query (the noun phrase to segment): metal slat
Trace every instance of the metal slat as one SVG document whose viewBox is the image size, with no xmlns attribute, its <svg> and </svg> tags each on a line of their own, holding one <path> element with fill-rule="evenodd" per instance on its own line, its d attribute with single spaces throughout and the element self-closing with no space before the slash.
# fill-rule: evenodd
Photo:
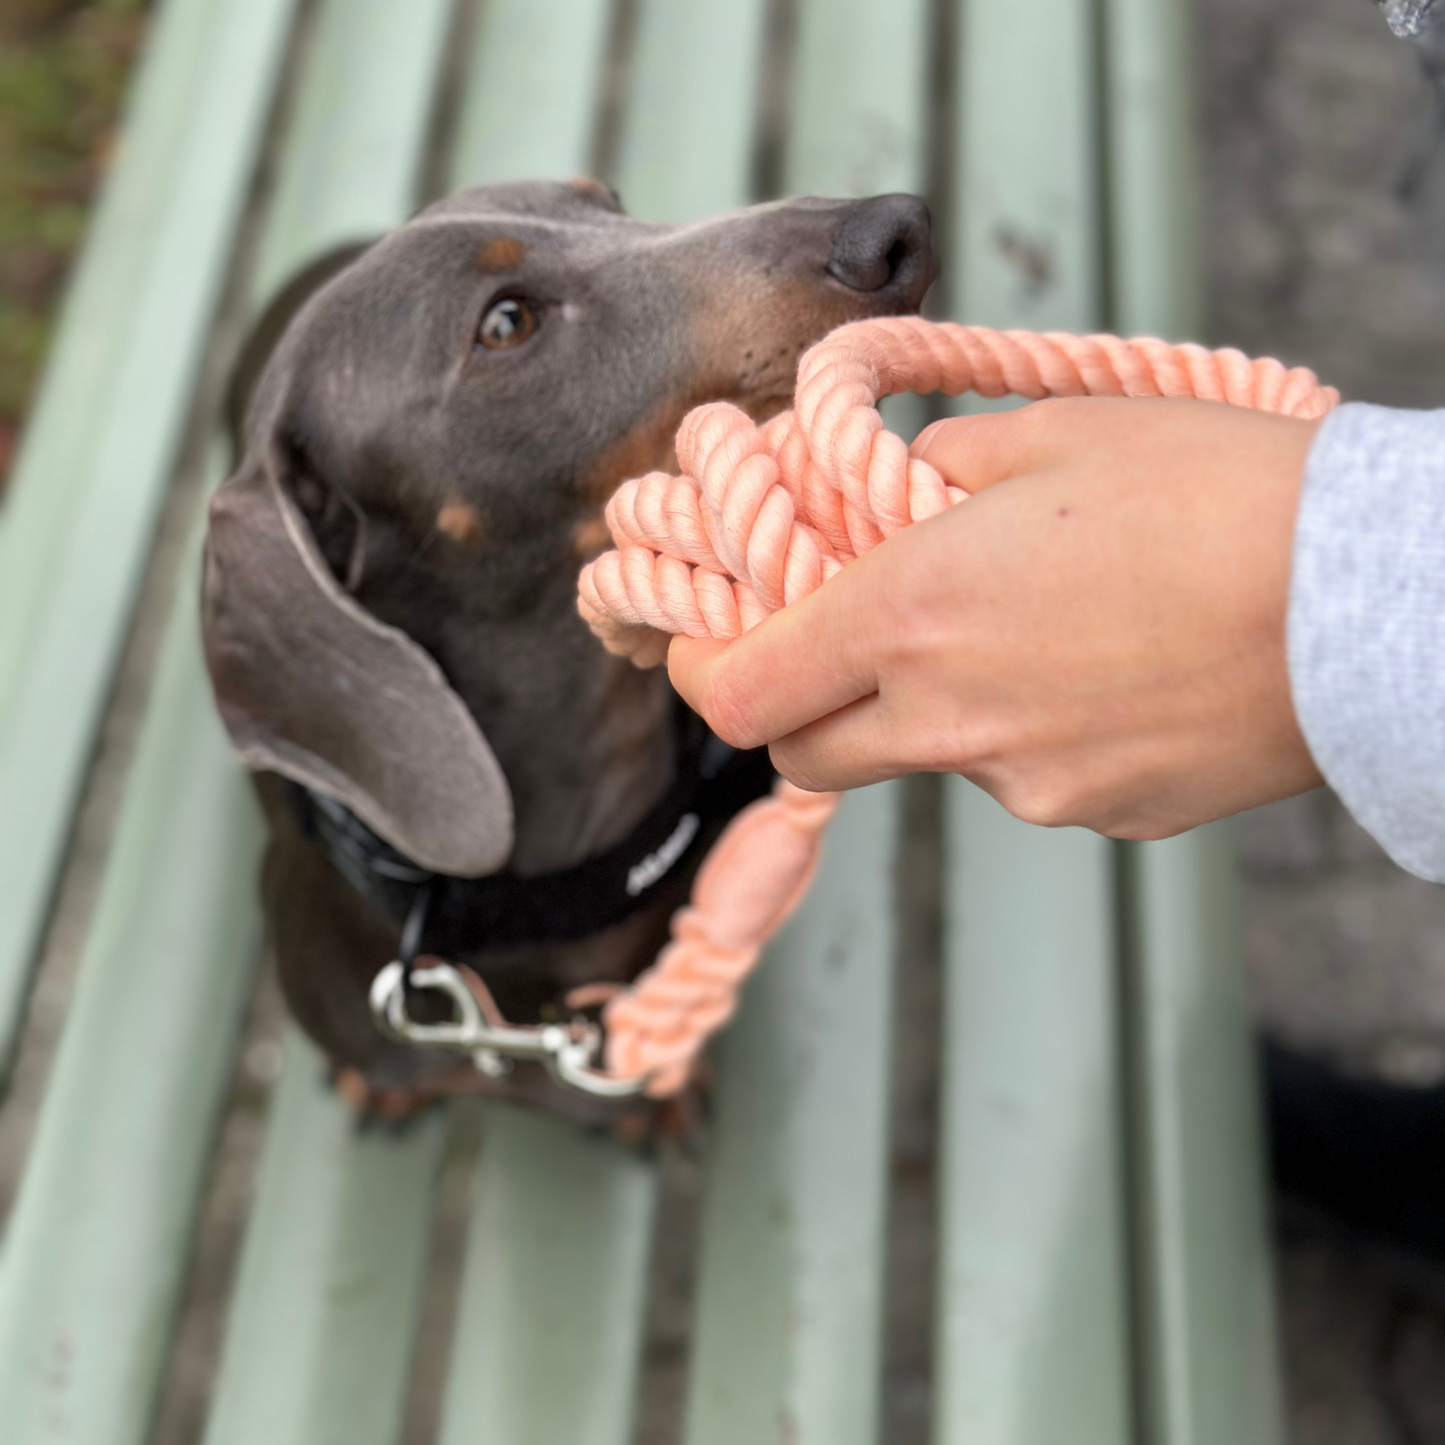
<svg viewBox="0 0 1445 1445">
<path fill-rule="evenodd" d="M 253 309 L 258 312 L 301 266 L 335 245 L 375 237 L 402 222 L 414 209 L 436 85 L 440 79 L 452 0 L 322 0 L 306 61 L 306 72 L 289 128 L 252 285 Z"/>
<path fill-rule="evenodd" d="M 172 0 L 157 17 L 149 55 L 137 84 L 118 166 L 95 221 L 0 524 L 0 877 L 0 1057 L 9 1056 L 21 1016 L 31 968 L 78 792 L 190 401 L 194 379 L 253 167 L 288 29 L 293 0 Z"/>
<path fill-rule="evenodd" d="M 1243 977 L 1233 829 L 1219 824 L 1164 843 L 1123 847 L 1129 980 L 1136 1204 L 1144 1429 L 1157 1445 L 1275 1445 L 1284 1438 L 1256 1082 Z M 1105 7 L 1114 314 L 1110 325 L 1126 334 L 1198 335 L 1202 310 L 1194 147 L 1190 121 L 1188 10 L 1183 0 L 1109 0 Z"/>
<path fill-rule="evenodd" d="M 919 193 L 924 185 L 929 5 L 926 0 L 799 0 L 796 65 L 790 97 L 790 128 L 783 161 L 784 187 L 787 193 L 858 197 L 900 191 Z"/>
<path fill-rule="evenodd" d="M 102 188 L 61 309 L 60 320 L 10 484 L 0 505 L 0 599 L 0 705 L 10 696 L 33 609 L 45 601 L 48 567 L 55 547 L 63 542 L 63 522 L 94 446 L 87 429 L 73 425 L 76 406 L 93 407 L 109 389 L 110 374 L 140 300 L 138 287 L 147 272 L 146 235 L 148 219 L 167 208 L 177 156 L 184 151 L 186 131 L 176 120 L 190 96 L 189 78 L 202 67 L 212 41 L 213 5 L 195 0 L 168 0 L 153 20 L 120 120 L 126 146 Z"/>
<path fill-rule="evenodd" d="M 325 1082 L 323 1059 L 299 1034 L 292 1033 L 284 1075 L 272 1107 L 258 1197 L 248 1233 L 218 1390 L 205 1439 L 211 1445 L 391 1445 L 400 1437 L 414 1331 L 420 1302 L 434 1184 L 444 1141 L 445 1118 L 437 1110 L 396 1135 L 379 1128 L 359 1137 L 354 1112 Z"/>
<path fill-rule="evenodd" d="M 440 1437 L 445 1445 L 549 1445 L 564 1438 L 594 1445 L 622 1445 L 629 1440 L 643 1325 L 647 1245 L 655 1199 L 655 1171 L 625 1148 L 543 1115 L 499 1109 L 491 1113 L 474 1182 L 474 1202 Z M 487 0 L 482 15 L 452 171 L 452 184 L 485 184 L 526 175 L 564 179 L 586 171 L 592 138 L 592 109 L 608 7 L 599 0 L 536 7 L 530 0 Z"/>
<path fill-rule="evenodd" d="M 1140 1191 L 1143 1392 L 1148 1438 L 1162 1445 L 1276 1445 L 1285 1439 L 1273 1302 L 1272 1265 L 1266 1225 L 1262 1138 L 1237 916 L 1238 892 L 1232 828 L 1218 824 L 1163 843 L 1128 847 L 1126 896 L 1131 904 L 1135 1071 L 1136 1184 Z"/>
<path fill-rule="evenodd" d="M 140 1445 L 165 1351 L 214 1118 L 229 1076 L 233 1041 L 244 1003 L 258 933 L 253 902 L 260 824 L 211 704 L 200 655 L 196 609 L 199 569 L 191 565 L 179 583 L 185 602 L 172 617 L 77 987 L 6 1241 L 0 1276 L 0 1409 L 7 1445 L 62 1441 L 92 1445 Z"/>
<path fill-rule="evenodd" d="M 645 1304 L 648 1245 L 656 1193 L 655 1168 L 625 1147 L 543 1114 L 498 1108 L 490 1114 L 476 1175 L 465 1267 L 439 1437 L 443 1445 L 547 1445 L 562 1439 L 588 1445 L 625 1445 L 630 1440 Z"/>
<path fill-rule="evenodd" d="M 1111 212 L 1111 326 L 1124 336 L 1147 333 L 1178 340 L 1199 338 L 1203 329 L 1202 239 L 1191 101 L 1190 6 L 1187 0 L 1104 0 L 1104 32 Z"/>
<path fill-rule="evenodd" d="M 225 6 L 213 0 L 165 0 L 153 20 L 121 117 L 123 145 L 98 198 L 74 275 L 67 288 L 55 341 L 25 433 L 15 472 L 0 508 L 0 703 L 11 697 L 34 609 L 46 601 L 55 548 L 65 546 L 76 487 L 83 484 L 96 449 L 94 429 L 75 425 L 75 418 L 106 402 L 114 388 L 114 368 L 148 299 L 144 286 L 153 276 L 152 247 L 160 229 L 194 224 L 202 218 L 182 215 L 176 196 L 195 140 L 192 126 L 197 99 L 213 81 L 221 28 L 229 22 Z M 236 175 L 250 169 L 244 143 L 253 137 L 242 131 L 236 152 L 210 155 L 212 169 Z M 238 77 L 259 85 L 264 106 L 271 78 L 262 66 L 259 76 L 240 66 Z M 255 97 L 232 92 L 216 102 L 245 102 L 241 119 L 254 119 Z M 195 256 L 193 266 L 209 273 L 219 264 L 212 256 Z"/>
<path fill-rule="evenodd" d="M 926 189 L 925 142 L 929 5 L 926 0 L 898 0 L 885 6 L 878 0 L 800 0 L 796 64 L 791 90 L 790 129 L 782 160 L 785 193 L 857 198 L 894 192 L 922 193 Z M 883 399 L 882 414 L 889 429 L 911 441 L 928 420 L 927 402 L 912 393 Z"/>
<path fill-rule="evenodd" d="M 692 221 L 745 205 L 751 200 L 751 164 L 766 5 L 760 0 L 692 0 L 638 0 L 635 22 L 635 48 L 614 181 L 628 210 L 651 221 Z"/>
<path fill-rule="evenodd" d="M 897 820 L 897 787 L 886 785 L 851 793 L 828 835 L 824 865 L 799 913 L 780 936 L 748 989 L 738 1019 L 720 1046 L 719 1081 L 703 1213 L 699 1295 L 687 1435 L 688 1445 L 730 1445 L 740 1440 L 780 1440 L 847 1445 L 876 1439 L 880 1385 L 881 1273 L 887 1169 L 887 1077 L 892 939 L 891 871 Z"/>
<path fill-rule="evenodd" d="M 898 791 L 889 785 L 852 794 L 829 830 L 822 868 L 806 903 L 750 983 L 738 1018 L 720 1046 L 716 1111 L 703 1214 L 703 1242 L 687 1438 L 692 1445 L 773 1438 L 861 1445 L 876 1438 L 879 1415 L 893 940 L 892 867 L 898 817 Z M 811 0 L 799 9 L 791 130 L 781 159 L 788 191 L 853 195 L 922 188 L 926 5 L 850 0 L 843 6 Z M 890 423 L 908 429 L 918 418 L 906 404 Z M 742 199 L 716 197 L 714 209 Z M 711 169 L 698 155 L 695 170 Z"/>
<path fill-rule="evenodd" d="M 458 142 L 453 158 L 451 182 L 456 187 L 533 179 L 566 179 L 587 173 L 591 158 L 591 140 L 611 8 L 606 0 L 550 0 L 546 5 L 521 0 L 482 0 L 467 91 L 458 126 Z"/>
<path fill-rule="evenodd" d="M 963 0 L 956 57 L 958 171 L 951 270 L 958 314 L 970 322 L 987 325 L 1089 331 L 1101 320 L 1100 211 L 1096 139 L 1093 8 L 1089 0 L 1040 0 L 1027 6 L 997 7 L 980 0 Z"/>
<path fill-rule="evenodd" d="M 948 905 L 945 946 L 945 1039 L 941 1134 L 941 1258 L 935 1374 L 935 1440 L 943 1445 L 1044 1445 L 1065 1437 L 1082 1445 L 1117 1445 L 1130 1431 L 1130 1367 L 1120 1104 L 1117 948 L 1112 847 L 1090 834 L 1027 828 L 960 779 L 946 783 Z M 968 0 L 958 38 L 958 187 L 952 262 L 957 315 L 995 325 L 1096 330 L 1101 318 L 1094 11 L 1088 0 L 1057 0 L 1006 8 Z"/>
<path fill-rule="evenodd" d="M 1129 1432 L 1126 1266 L 1121 1214 L 1112 853 L 1108 842 L 1079 831 L 1049 832 L 1018 823 L 978 790 L 951 780 L 946 793 L 948 851 L 942 1121 L 940 1322 L 935 1369 L 936 1441 L 951 1445 L 1042 1445 L 1062 1439 L 1094 1445 L 1120 1445 Z"/>
<path fill-rule="evenodd" d="M 655 1187 L 652 1165 L 608 1139 L 586 1136 L 565 1120 L 498 1106 L 489 1110 L 468 1235 L 462 1302 L 452 1350 L 440 1445 L 625 1445 L 631 1438 L 639 1331 L 643 1310 Z"/>
<path fill-rule="evenodd" d="M 321 1084 L 318 1055 L 298 1035 L 292 1038 L 269 1124 L 256 1205 L 248 1228 L 207 1438 L 208 1445 L 388 1445 L 399 1437 L 430 1230 L 434 1185 L 445 1131 L 440 1116 L 418 1122 L 399 1141 L 379 1132 L 357 1134 L 350 1109 Z M 252 287 L 256 312 L 299 267 L 333 245 L 378 234 L 403 220 L 412 207 L 449 19 L 449 0 L 327 0 L 317 17 Z M 192 609 L 194 600 L 184 593 L 176 605 Z"/>
</svg>

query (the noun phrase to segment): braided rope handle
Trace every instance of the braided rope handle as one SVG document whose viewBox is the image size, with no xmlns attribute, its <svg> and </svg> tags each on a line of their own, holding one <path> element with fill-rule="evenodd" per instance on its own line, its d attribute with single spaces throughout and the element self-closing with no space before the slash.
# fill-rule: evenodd
<svg viewBox="0 0 1445 1445">
<path fill-rule="evenodd" d="M 1298 417 L 1322 417 L 1340 398 L 1305 368 L 1286 369 L 1279 361 L 1149 339 L 1008 332 L 900 317 L 845 324 L 811 349 L 800 363 L 795 409 L 760 427 L 726 402 L 699 407 L 684 420 L 676 441 L 683 476 L 656 473 L 622 484 L 605 513 L 616 547 L 587 566 L 579 579 L 579 611 L 608 648 L 648 667 L 663 661 L 670 634 L 731 639 L 820 585 L 843 566 L 903 527 L 943 511 L 965 497 L 884 428 L 875 403 L 882 396 L 905 390 L 1033 398 L 1074 396 L 1192 397 Z"/>
<path fill-rule="evenodd" d="M 714 403 L 689 412 L 676 437 L 682 476 L 654 473 L 622 484 L 605 513 L 615 547 L 584 568 L 579 581 L 579 612 L 609 649 L 647 667 L 663 662 L 672 634 L 732 639 L 811 591 L 892 534 L 966 498 L 883 427 L 876 401 L 899 391 L 976 392 L 985 397 L 1192 397 L 1301 418 L 1323 417 L 1340 398 L 1305 368 L 1287 369 L 1278 361 L 1150 339 L 1007 332 L 898 316 L 843 325 L 803 355 L 793 409 L 760 427 L 731 404 Z M 735 1009 L 737 993 L 768 940 L 800 901 L 818 865 L 823 832 L 841 800 L 838 794 L 808 794 L 782 782 L 771 797 L 754 804 L 730 823 L 697 877 L 690 906 L 674 916 L 673 937 L 654 965 L 606 1006 L 609 1071 L 623 1077 L 651 1074 L 647 1092 L 661 1097 L 683 1088 L 698 1052 Z"/>
</svg>

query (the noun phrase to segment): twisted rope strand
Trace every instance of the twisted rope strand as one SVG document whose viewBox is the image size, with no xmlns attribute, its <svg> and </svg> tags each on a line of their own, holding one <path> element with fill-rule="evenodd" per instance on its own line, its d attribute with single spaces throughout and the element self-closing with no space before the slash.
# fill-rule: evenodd
<svg viewBox="0 0 1445 1445">
<path fill-rule="evenodd" d="M 810 350 L 800 364 L 795 408 L 760 428 L 737 408 L 722 402 L 697 408 L 684 420 L 676 443 L 683 476 L 656 473 L 623 485 L 607 509 L 607 521 L 617 547 L 583 570 L 578 606 L 608 648 L 650 666 L 665 657 L 665 640 L 656 633 L 734 638 L 776 609 L 816 589 L 846 563 L 902 528 L 943 511 L 965 496 L 882 427 L 878 398 L 906 389 L 1042 399 L 1051 396 L 1196 397 L 1298 417 L 1319 417 L 1338 402 L 1338 393 L 1301 367 L 1290 371 L 1273 359 L 1251 360 L 1238 351 L 1101 335 L 1034 334 L 895 317 L 844 325 Z"/>
<path fill-rule="evenodd" d="M 841 794 L 811 794 L 781 781 L 770 796 L 751 805 L 730 823 L 700 869 L 690 903 L 673 919 L 673 937 L 652 966 L 604 1008 L 608 1071 L 624 1078 L 650 1074 L 648 1093 L 659 1098 L 684 1087 L 699 1049 L 733 1014 L 741 986 L 756 964 L 764 944 L 792 912 L 807 890 L 821 857 L 821 836 L 841 800 Z"/>
<path fill-rule="evenodd" d="M 845 324 L 809 350 L 800 362 L 794 407 L 760 427 L 735 406 L 717 402 L 689 412 L 676 435 L 681 477 L 656 473 L 622 484 L 605 513 L 615 547 L 585 568 L 579 579 L 578 610 L 609 649 L 645 667 L 662 663 L 672 634 L 731 639 L 822 585 L 844 566 L 904 527 L 940 513 L 966 497 L 884 428 L 876 404 L 881 397 L 906 390 L 1001 397 L 1193 397 L 1300 418 L 1319 418 L 1340 400 L 1308 370 L 1225 350 L 1103 335 L 1035 334 L 894 317 Z M 840 794 L 809 794 L 784 783 L 731 821 L 699 872 L 690 904 L 673 919 L 673 937 L 652 967 L 606 1005 L 607 1067 L 619 1077 L 649 1076 L 648 1093 L 661 1098 L 684 1087 L 699 1051 L 735 1010 L 738 992 L 769 939 L 800 901 L 818 865 L 824 829 L 839 805 Z"/>
</svg>

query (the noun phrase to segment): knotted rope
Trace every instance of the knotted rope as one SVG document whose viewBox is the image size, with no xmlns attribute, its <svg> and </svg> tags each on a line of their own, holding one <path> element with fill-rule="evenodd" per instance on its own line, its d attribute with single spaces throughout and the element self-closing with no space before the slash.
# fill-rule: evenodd
<svg viewBox="0 0 1445 1445">
<path fill-rule="evenodd" d="M 727 402 L 698 407 L 684 419 L 675 444 L 684 475 L 651 474 L 622 484 L 606 509 L 615 548 L 584 568 L 579 581 L 579 611 L 609 649 L 647 667 L 663 662 L 671 634 L 734 639 L 776 610 L 806 595 L 888 536 L 964 500 L 965 495 L 884 428 L 876 406 L 882 396 L 910 390 L 1002 397 L 1193 397 L 1300 418 L 1320 418 L 1340 397 L 1308 370 L 1225 350 L 1155 340 L 994 330 L 901 317 L 849 323 L 803 355 L 793 409 L 760 426 Z M 699 872 L 690 906 L 675 915 L 672 940 L 652 967 L 606 1006 L 609 1070 L 620 1077 L 651 1073 L 648 1092 L 661 1097 L 682 1088 L 697 1053 L 734 1010 L 738 990 L 769 939 L 801 899 L 818 863 L 822 833 L 840 800 L 837 794 L 808 794 L 781 782 L 773 796 L 754 804 L 730 824 Z"/>
</svg>

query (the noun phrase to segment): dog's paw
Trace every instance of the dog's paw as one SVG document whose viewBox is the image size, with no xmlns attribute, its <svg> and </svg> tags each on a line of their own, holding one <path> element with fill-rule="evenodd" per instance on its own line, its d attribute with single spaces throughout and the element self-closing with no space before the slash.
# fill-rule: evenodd
<svg viewBox="0 0 1445 1445">
<path fill-rule="evenodd" d="M 346 1065 L 334 1065 L 329 1074 L 331 1088 L 353 1108 L 358 1127 L 364 1130 L 379 1125 L 401 1128 L 420 1118 L 440 1101 L 434 1092 L 373 1086 L 361 1071 Z"/>
<path fill-rule="evenodd" d="M 631 1147 L 649 1147 L 665 1143 L 676 1145 L 687 1155 L 700 1154 L 706 1130 L 706 1103 L 698 1090 L 690 1088 L 678 1095 L 658 1102 L 648 1101 L 618 1114 L 599 1130 L 622 1144 Z"/>
</svg>

